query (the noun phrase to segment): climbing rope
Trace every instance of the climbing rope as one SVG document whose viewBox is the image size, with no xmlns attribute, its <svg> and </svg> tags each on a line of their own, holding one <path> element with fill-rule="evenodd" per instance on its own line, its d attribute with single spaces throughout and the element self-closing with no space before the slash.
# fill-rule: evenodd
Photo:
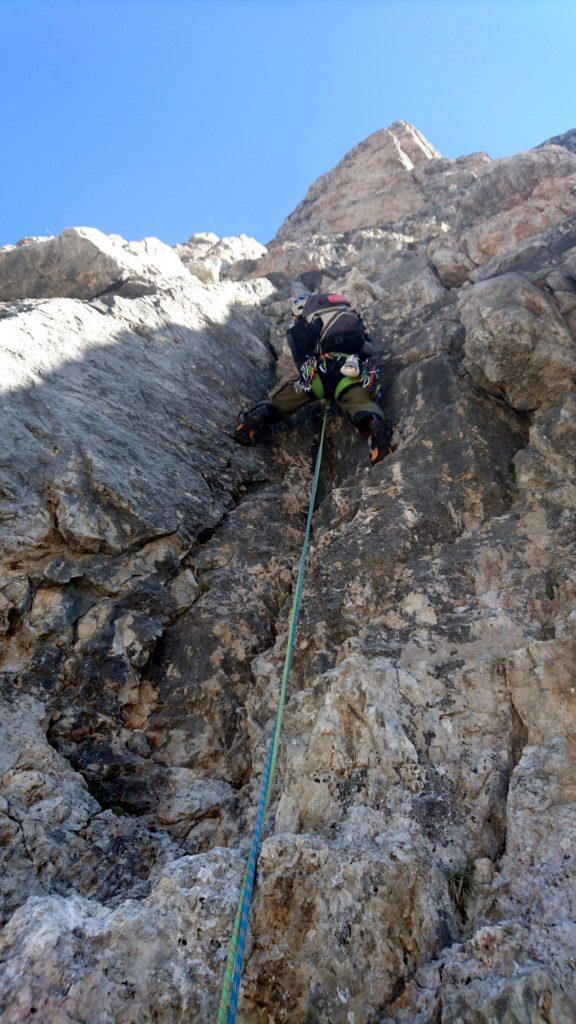
<svg viewBox="0 0 576 1024">
<path fill-rule="evenodd" d="M 230 945 L 217 1019 L 217 1024 L 234 1024 L 239 996 L 252 896 L 264 822 L 273 784 L 286 694 L 297 630 L 314 507 L 321 465 L 325 435 L 330 406 L 326 403 L 310 496 L 305 534 L 300 560 L 297 581 L 290 616 L 285 656 L 274 729 L 269 742 L 259 797 L 256 820 L 240 892 Z"/>
</svg>

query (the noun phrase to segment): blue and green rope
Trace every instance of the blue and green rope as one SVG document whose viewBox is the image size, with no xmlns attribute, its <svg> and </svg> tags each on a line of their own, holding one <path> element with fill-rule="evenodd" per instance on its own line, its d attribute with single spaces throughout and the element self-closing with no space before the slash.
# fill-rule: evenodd
<svg viewBox="0 0 576 1024">
<path fill-rule="evenodd" d="M 269 742 L 260 791 L 256 820 L 240 892 L 230 945 L 217 1019 L 217 1024 L 235 1024 L 248 929 L 249 917 L 264 822 L 272 790 L 288 682 L 297 632 L 306 565 L 310 542 L 311 527 L 322 459 L 329 409 L 328 403 L 325 409 L 310 495 L 305 535 L 300 559 L 298 575 L 290 616 L 285 656 L 274 729 Z"/>
</svg>

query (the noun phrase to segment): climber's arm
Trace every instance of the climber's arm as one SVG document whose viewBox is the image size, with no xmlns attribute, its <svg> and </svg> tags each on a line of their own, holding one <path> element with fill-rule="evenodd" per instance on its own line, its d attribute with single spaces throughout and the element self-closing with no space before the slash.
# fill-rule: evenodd
<svg viewBox="0 0 576 1024">
<path fill-rule="evenodd" d="M 295 321 L 291 328 L 287 331 L 287 338 L 291 353 L 297 368 L 300 369 L 300 367 L 307 357 L 314 354 L 316 345 L 316 341 L 322 329 L 322 325 L 320 321 L 309 324 L 300 316 Z"/>
</svg>

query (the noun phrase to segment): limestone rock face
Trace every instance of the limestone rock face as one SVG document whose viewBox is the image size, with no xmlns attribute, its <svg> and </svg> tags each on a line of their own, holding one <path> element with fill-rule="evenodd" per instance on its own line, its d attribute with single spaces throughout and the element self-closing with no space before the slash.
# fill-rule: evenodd
<svg viewBox="0 0 576 1024">
<path fill-rule="evenodd" d="M 389 128 L 375 133 L 348 153 L 336 167 L 312 184 L 304 200 L 287 219 L 276 237 L 281 240 L 288 240 L 303 233 L 344 232 L 352 228 L 373 226 L 383 222 L 396 221 L 420 211 L 424 206 L 424 198 L 413 173 L 415 168 L 440 156 L 417 129 L 402 120 Z"/>
<path fill-rule="evenodd" d="M 274 719 L 319 421 L 317 405 L 264 434 L 256 449 L 239 448 L 231 437 L 237 410 L 262 400 L 277 375 L 294 373 L 283 334 L 291 321 L 287 299 L 295 288 L 342 290 L 362 313 L 374 339 L 396 451 L 370 469 L 364 440 L 336 410 L 331 414 L 278 766 L 259 863 L 238 1019 L 247 1024 L 572 1024 L 576 1016 L 576 752 L 575 731 L 576 623 L 576 161 L 569 132 L 523 154 L 493 162 L 483 152 L 447 161 L 409 124 L 400 121 L 362 143 L 318 181 L 267 248 L 251 239 L 198 234 L 173 250 L 154 239 L 136 244 L 83 227 L 0 251 L 1 464 L 0 469 L 0 851 L 0 1018 L 9 1024 L 214 1021 L 268 739 Z"/>
<path fill-rule="evenodd" d="M 576 156 L 560 147 L 547 147 L 495 162 L 465 194 L 457 205 L 456 226 L 461 228 L 459 244 L 473 261 L 480 265 L 517 243 L 556 224 L 561 218 L 576 211 Z M 466 226 L 472 220 L 472 226 Z"/>
<path fill-rule="evenodd" d="M 519 275 L 505 274 L 475 285 L 464 291 L 460 301 L 463 322 L 466 328 L 465 365 L 474 378 L 488 389 L 504 396 L 513 407 L 523 410 L 531 410 L 543 405 L 555 404 L 559 397 L 572 389 L 576 372 L 576 342 L 557 307 L 541 290 Z"/>
<path fill-rule="evenodd" d="M 474 276 L 474 271 L 493 260 L 505 258 L 508 251 L 555 226 L 576 211 L 576 156 L 569 142 L 572 133 L 514 157 L 493 161 L 483 152 L 452 160 L 443 159 L 415 128 L 401 121 L 388 129 L 378 132 L 350 151 L 337 167 L 317 180 L 296 210 L 289 216 L 268 248 L 266 256 L 246 272 L 265 273 L 287 267 L 298 277 L 298 257 L 305 271 L 325 268 L 335 270 L 350 253 L 350 263 L 355 263 L 352 247 L 366 249 L 365 235 L 376 228 L 385 236 L 385 244 L 400 250 L 427 241 L 427 256 L 445 287 L 459 287 Z M 348 252 L 344 251 L 339 241 L 346 241 Z"/>
<path fill-rule="evenodd" d="M 139 901 L 126 901 L 114 909 L 76 895 L 65 900 L 54 895 L 29 901 L 26 909 L 34 914 L 35 928 L 31 934 L 26 913 L 15 912 L 0 941 L 0 954 L 4 962 L 3 985 L 6 1002 L 3 1007 L 3 1020 L 12 1024 L 35 1017 L 39 1020 L 89 1020 L 99 1024 L 115 1021 L 151 1021 L 155 1019 L 203 1021 L 213 1017 L 213 991 L 220 979 L 220 942 L 233 910 L 242 863 L 238 855 L 222 849 L 192 858 L 180 857 L 161 875 L 149 896 Z M 196 909 L 202 907 L 203 922 L 199 930 Z M 90 966 L 85 961 L 87 947 L 92 949 Z M 201 948 L 203 955 L 199 959 L 194 950 Z"/>
<path fill-rule="evenodd" d="M 205 283 L 216 282 L 238 262 L 245 264 L 250 261 L 256 261 L 266 254 L 266 247 L 245 234 L 221 238 L 211 233 L 194 235 L 185 243 L 175 247 L 176 252 L 189 271 Z"/>
<path fill-rule="evenodd" d="M 181 262 L 172 250 L 157 239 L 150 238 L 136 243 L 128 243 L 119 236 L 107 236 L 93 228 L 68 228 L 57 237 L 25 239 L 16 245 L 0 249 L 0 300 L 64 296 L 74 298 L 89 299 L 112 289 L 130 297 L 155 291 L 155 281 L 157 277 L 178 279 L 186 277 L 186 271 Z"/>
<path fill-rule="evenodd" d="M 576 153 L 576 129 L 572 129 L 560 135 L 552 137 L 544 143 L 541 146 L 556 145 L 562 146 L 571 151 Z"/>
</svg>

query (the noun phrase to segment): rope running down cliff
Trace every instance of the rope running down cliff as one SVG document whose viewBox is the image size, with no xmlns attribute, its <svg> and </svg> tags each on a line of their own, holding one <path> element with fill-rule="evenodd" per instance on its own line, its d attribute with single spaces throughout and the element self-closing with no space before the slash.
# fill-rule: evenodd
<svg viewBox="0 0 576 1024">
<path fill-rule="evenodd" d="M 217 1019 L 217 1024 L 235 1024 L 248 929 L 249 916 L 264 822 L 272 790 L 288 682 L 297 632 L 306 564 L 310 541 L 311 526 L 322 458 L 329 408 L 326 403 L 310 496 L 305 534 L 300 560 L 297 580 L 289 622 L 288 635 L 279 697 L 274 728 L 269 743 L 261 786 L 256 819 L 236 912 Z"/>
</svg>

